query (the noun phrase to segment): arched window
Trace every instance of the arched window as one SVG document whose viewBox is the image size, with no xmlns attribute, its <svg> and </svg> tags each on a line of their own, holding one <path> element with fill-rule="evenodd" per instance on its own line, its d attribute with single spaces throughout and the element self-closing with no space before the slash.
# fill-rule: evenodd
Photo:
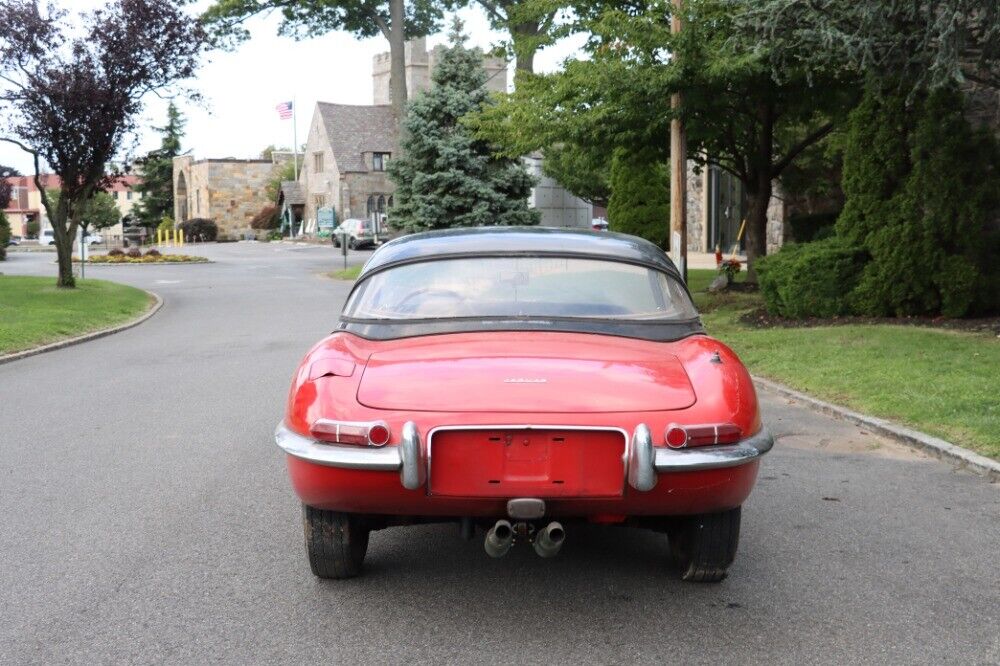
<svg viewBox="0 0 1000 666">
<path fill-rule="evenodd" d="M 369 217 L 375 212 L 375 208 L 376 204 L 374 195 L 369 195 L 367 202 L 367 208 L 366 213 Z"/>
<path fill-rule="evenodd" d="M 378 198 L 378 206 L 377 210 L 380 215 L 384 215 L 386 211 L 386 200 L 385 196 L 381 195 Z"/>
<path fill-rule="evenodd" d="M 393 196 L 390 195 L 388 199 L 388 208 L 392 208 L 393 206 Z"/>
</svg>

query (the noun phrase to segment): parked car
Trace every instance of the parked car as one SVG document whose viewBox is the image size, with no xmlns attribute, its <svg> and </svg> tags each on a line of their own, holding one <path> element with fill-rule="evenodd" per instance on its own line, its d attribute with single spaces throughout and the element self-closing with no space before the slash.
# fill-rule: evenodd
<svg viewBox="0 0 1000 666">
<path fill-rule="evenodd" d="M 338 226 L 330 236 L 335 247 L 341 247 L 341 239 L 346 236 L 348 247 L 353 250 L 380 245 L 385 241 L 384 234 L 377 234 L 373 221 L 366 219 L 346 219 Z"/>
<path fill-rule="evenodd" d="M 22 237 L 17 235 L 13 235 L 9 237 L 7 242 L 7 246 L 16 246 L 20 244 L 22 240 Z"/>
<path fill-rule="evenodd" d="M 607 231 L 609 227 L 609 224 L 607 220 L 603 218 L 592 218 L 591 228 L 596 231 Z"/>
<path fill-rule="evenodd" d="M 38 241 L 40 245 L 55 245 L 54 233 L 52 229 L 46 229 L 41 231 Z"/>
<path fill-rule="evenodd" d="M 104 242 L 103 237 L 99 234 L 88 234 L 84 239 L 86 244 L 91 245 L 100 244 Z"/>
<path fill-rule="evenodd" d="M 322 578 L 347 578 L 361 573 L 370 531 L 401 525 L 455 521 L 468 538 L 481 527 L 487 554 L 500 558 L 515 544 L 529 544 L 543 558 L 557 554 L 573 524 L 591 523 L 648 528 L 667 533 L 673 561 L 686 581 L 718 581 L 724 577 L 738 546 L 742 504 L 755 484 L 760 458 L 774 443 L 763 426 L 751 376 L 731 349 L 706 334 L 678 270 L 657 246 L 635 237 L 602 232 L 510 227 L 428 232 L 402 237 L 374 251 L 355 282 L 334 332 L 313 347 L 296 370 L 275 442 L 285 453 L 292 486 L 303 503 L 307 554 L 313 573 Z"/>
</svg>

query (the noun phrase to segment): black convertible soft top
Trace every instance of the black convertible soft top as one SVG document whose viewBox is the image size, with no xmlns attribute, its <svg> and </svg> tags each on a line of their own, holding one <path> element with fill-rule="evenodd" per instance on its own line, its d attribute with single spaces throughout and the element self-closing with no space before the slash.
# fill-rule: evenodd
<svg viewBox="0 0 1000 666">
<path fill-rule="evenodd" d="M 560 228 L 536 227 L 481 227 L 452 229 L 424 232 L 400 237 L 386 244 L 373 253 L 362 269 L 360 280 L 368 273 L 389 265 L 421 259 L 435 259 L 474 255 L 485 256 L 519 255 L 523 256 L 540 255 L 576 256 L 615 260 L 644 265 L 680 277 L 676 266 L 659 247 L 641 238 L 618 233 Z"/>
<path fill-rule="evenodd" d="M 430 231 L 399 237 L 376 250 L 364 265 L 352 292 L 373 274 L 399 265 L 461 257 L 534 256 L 574 257 L 614 261 L 644 266 L 666 274 L 679 283 L 683 282 L 675 265 L 659 247 L 643 239 L 624 234 L 560 228 L 532 227 L 481 227 Z M 485 331 L 545 331 L 589 333 L 661 341 L 671 341 L 705 332 L 698 317 L 688 320 L 634 320 L 563 317 L 460 317 L 440 319 L 376 320 L 341 316 L 337 330 L 350 332 L 368 339 L 384 340 L 438 334 Z"/>
</svg>

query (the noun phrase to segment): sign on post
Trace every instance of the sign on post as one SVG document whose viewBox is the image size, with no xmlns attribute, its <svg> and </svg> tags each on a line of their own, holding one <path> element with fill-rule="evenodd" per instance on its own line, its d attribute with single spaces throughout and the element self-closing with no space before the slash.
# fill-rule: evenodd
<svg viewBox="0 0 1000 666">
<path fill-rule="evenodd" d="M 336 225 L 336 215 L 335 210 L 331 207 L 322 207 L 317 210 L 317 236 L 320 238 L 329 238 L 333 232 Z"/>
</svg>

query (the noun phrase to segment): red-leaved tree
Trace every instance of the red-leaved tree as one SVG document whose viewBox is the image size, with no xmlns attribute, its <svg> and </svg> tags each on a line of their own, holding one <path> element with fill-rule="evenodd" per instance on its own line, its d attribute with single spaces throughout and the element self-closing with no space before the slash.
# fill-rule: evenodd
<svg viewBox="0 0 1000 666">
<path fill-rule="evenodd" d="M 109 165 L 115 160 L 125 163 L 134 144 L 138 120 L 148 95 L 162 94 L 193 75 L 206 42 L 202 27 L 182 9 L 185 3 L 171 0 L 110 0 L 103 8 L 79 15 L 77 21 L 68 20 L 68 12 L 34 0 L 0 0 L 0 133 L 0 140 L 19 146 L 34 157 L 35 182 L 54 233 L 59 264 L 58 286 L 75 287 L 72 269 L 72 247 L 84 203 L 119 176 Z M 54 202 L 41 183 L 39 172 L 42 161 L 62 180 L 59 195 Z"/>
</svg>

